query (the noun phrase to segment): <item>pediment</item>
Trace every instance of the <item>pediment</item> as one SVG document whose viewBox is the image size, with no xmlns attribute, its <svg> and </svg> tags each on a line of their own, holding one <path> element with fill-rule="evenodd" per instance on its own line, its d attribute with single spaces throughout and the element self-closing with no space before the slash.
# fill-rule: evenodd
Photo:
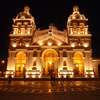
<svg viewBox="0 0 100 100">
<path fill-rule="evenodd" d="M 36 43 L 48 43 L 46 42 L 51 41 L 56 44 L 59 43 L 68 43 L 68 41 L 67 32 L 65 31 L 61 31 L 56 29 L 50 30 L 51 29 L 46 29 L 44 30 L 37 30 L 34 35 L 33 38 L 33 44 Z"/>
</svg>

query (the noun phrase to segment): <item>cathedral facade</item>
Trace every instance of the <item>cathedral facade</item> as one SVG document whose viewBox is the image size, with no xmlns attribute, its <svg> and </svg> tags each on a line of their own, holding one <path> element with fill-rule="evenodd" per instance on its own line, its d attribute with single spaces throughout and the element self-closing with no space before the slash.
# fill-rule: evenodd
<svg viewBox="0 0 100 100">
<path fill-rule="evenodd" d="M 56 77 L 62 77 L 67 78 L 67 77 L 71 78 L 76 77 L 89 77 L 93 78 L 96 77 L 97 69 L 94 65 L 95 65 L 94 61 L 92 57 L 91 37 L 91 35 L 88 30 L 88 26 L 87 22 L 88 20 L 84 15 L 80 13 L 79 8 L 76 6 L 73 7 L 73 11 L 71 15 L 68 18 L 67 24 L 65 29 L 63 31 L 59 30 L 53 25 L 51 25 L 46 29 L 41 30 L 36 28 L 34 17 L 30 14 L 29 9 L 30 8 L 26 6 L 23 11 L 18 14 L 13 20 L 13 26 L 12 24 L 13 31 L 10 33 L 9 38 L 10 36 L 9 53 L 7 66 L 7 70 L 5 76 L 6 78 L 10 73 L 12 77 L 19 77 L 34 78 L 39 77 L 37 78 L 43 77 L 47 77 L 51 75 L 51 74 L 55 74 Z"/>
</svg>

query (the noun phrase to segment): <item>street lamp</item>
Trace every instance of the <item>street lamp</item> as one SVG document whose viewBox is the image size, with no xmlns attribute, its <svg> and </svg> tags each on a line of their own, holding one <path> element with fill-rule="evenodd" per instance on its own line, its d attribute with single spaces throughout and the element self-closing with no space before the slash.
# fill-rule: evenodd
<svg viewBox="0 0 100 100">
<path fill-rule="evenodd" d="M 2 60 L 1 63 L 4 64 L 5 62 L 5 60 Z"/>
<path fill-rule="evenodd" d="M 4 68 L 5 60 L 1 60 L 0 63 L 0 67 L 2 68 L 0 68 L 2 73 L 1 76 L 3 76 Z"/>
</svg>

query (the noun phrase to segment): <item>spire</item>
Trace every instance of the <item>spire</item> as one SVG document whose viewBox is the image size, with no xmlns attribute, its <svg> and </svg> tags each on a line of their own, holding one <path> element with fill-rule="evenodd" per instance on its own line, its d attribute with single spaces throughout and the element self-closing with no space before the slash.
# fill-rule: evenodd
<svg viewBox="0 0 100 100">
<path fill-rule="evenodd" d="M 73 8 L 73 13 L 79 13 L 79 8 L 76 4 Z"/>
<path fill-rule="evenodd" d="M 24 13 L 29 14 L 27 15 L 31 14 L 29 12 L 30 8 L 27 6 L 25 6 L 24 9 Z"/>
</svg>

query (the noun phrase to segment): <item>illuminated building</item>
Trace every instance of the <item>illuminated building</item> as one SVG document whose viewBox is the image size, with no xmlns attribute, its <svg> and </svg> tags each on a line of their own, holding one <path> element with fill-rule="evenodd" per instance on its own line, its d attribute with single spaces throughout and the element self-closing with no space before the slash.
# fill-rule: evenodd
<svg viewBox="0 0 100 100">
<path fill-rule="evenodd" d="M 66 78 L 67 77 L 92 77 L 92 78 L 97 76 L 97 68 L 92 57 L 91 39 L 91 35 L 88 30 L 88 26 L 87 22 L 88 20 L 84 15 L 79 12 L 79 8 L 76 6 L 73 7 L 73 11 L 71 15 L 68 18 L 67 24 L 65 29 L 62 31 L 57 29 L 57 27 L 50 25 L 48 29 L 41 30 L 36 28 L 34 17 L 30 14 L 29 9 L 30 8 L 26 6 L 25 8 L 24 6 L 24 11 L 19 13 L 13 20 L 13 30 L 9 36 L 10 36 L 9 54 L 7 68 L 6 76 L 11 73 L 13 76 L 17 77 L 21 77 L 25 76 L 27 78 L 32 77 L 32 78 L 45 76 L 49 76 L 53 71 L 57 77 L 61 77 L 62 75 Z"/>
</svg>

